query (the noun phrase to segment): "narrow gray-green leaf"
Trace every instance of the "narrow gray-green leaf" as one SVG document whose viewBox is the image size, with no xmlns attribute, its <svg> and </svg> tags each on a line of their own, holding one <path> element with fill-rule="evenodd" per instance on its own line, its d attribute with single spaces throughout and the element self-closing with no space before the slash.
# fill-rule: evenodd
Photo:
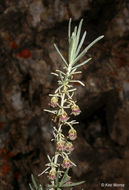
<svg viewBox="0 0 129 190">
<path fill-rule="evenodd" d="M 57 188 L 58 187 L 59 181 L 59 174 L 57 170 L 56 181 L 55 179 L 56 183 Z"/>
<path fill-rule="evenodd" d="M 56 186 L 54 185 L 47 185 L 48 190 L 50 188 L 56 188 Z"/>
<path fill-rule="evenodd" d="M 70 57 L 69 55 L 70 58 L 69 61 L 71 64 L 75 56 L 75 52 L 76 48 L 75 46 L 76 42 L 76 38 L 77 26 L 74 28 L 74 32 L 72 34 L 72 38 L 71 36 L 72 40 L 72 45 L 70 53 L 69 51 L 70 55 L 69 53 Z"/>
<path fill-rule="evenodd" d="M 75 59 L 74 64 L 83 57 L 88 50 L 96 43 L 104 37 L 105 36 L 101 36 L 99 37 L 92 42 L 81 52 L 79 56 Z"/>
<path fill-rule="evenodd" d="M 72 68 L 73 69 L 77 69 L 78 67 L 82 66 L 90 61 L 92 58 L 88 58 L 90 59 L 86 60 L 80 64 L 77 65 Z"/>
<path fill-rule="evenodd" d="M 62 186 L 67 175 L 69 170 L 69 168 L 67 168 L 61 181 L 59 184 L 59 187 L 63 187 Z"/>
<path fill-rule="evenodd" d="M 30 189 L 33 190 L 35 189 L 33 189 L 31 184 L 29 184 Z"/>
<path fill-rule="evenodd" d="M 96 43 L 104 37 L 104 35 L 103 35 L 99 37 L 92 42 L 85 48 L 87 52 L 95 43 Z"/>
<path fill-rule="evenodd" d="M 40 183 L 39 188 L 38 190 L 43 190 L 42 185 Z"/>
<path fill-rule="evenodd" d="M 38 189 L 38 186 L 35 180 L 33 175 L 31 175 L 32 181 L 34 186 L 36 190 Z"/>
<path fill-rule="evenodd" d="M 87 32 L 85 31 L 83 35 L 79 45 L 76 51 L 76 57 L 80 51 L 81 48 L 84 42 L 86 35 Z"/>
<path fill-rule="evenodd" d="M 66 66 L 68 66 L 68 65 L 65 59 L 59 50 L 56 44 L 54 44 L 54 46 L 56 49 L 58 53 L 62 59 Z"/>
<path fill-rule="evenodd" d="M 70 63 L 70 57 L 72 48 L 73 42 L 73 40 L 72 37 L 69 41 L 69 46 L 68 55 L 68 59 Z"/>
<path fill-rule="evenodd" d="M 71 80 L 69 81 L 75 83 L 76 82 L 82 85 L 83 86 L 84 86 L 86 85 L 82 82 L 78 80 Z"/>
<path fill-rule="evenodd" d="M 86 182 L 84 181 L 80 181 L 82 182 L 72 183 L 63 185 L 62 187 L 71 187 L 83 184 L 84 183 Z"/>
<path fill-rule="evenodd" d="M 73 49 L 74 39 L 74 33 L 72 33 L 72 36 L 69 42 L 69 64 L 71 61 L 71 57 Z"/>
<path fill-rule="evenodd" d="M 63 181 L 63 183 L 65 183 L 69 180 L 69 176 L 67 174 L 65 178 Z"/>
<path fill-rule="evenodd" d="M 70 17 L 68 28 L 68 40 L 70 40 L 71 36 L 71 25 L 72 19 Z"/>
<path fill-rule="evenodd" d="M 83 19 L 80 20 L 82 21 L 80 21 L 77 33 L 76 38 L 76 46 L 75 44 L 76 48 L 75 46 L 76 50 L 79 42 L 81 30 L 82 25 L 83 21 Z"/>
</svg>

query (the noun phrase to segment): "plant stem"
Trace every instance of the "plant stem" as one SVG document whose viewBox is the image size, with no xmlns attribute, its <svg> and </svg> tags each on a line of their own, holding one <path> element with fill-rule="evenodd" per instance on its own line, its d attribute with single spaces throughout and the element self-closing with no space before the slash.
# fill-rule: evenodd
<svg viewBox="0 0 129 190">
<path fill-rule="evenodd" d="M 63 83 L 63 88 L 60 93 L 61 93 L 61 98 L 60 107 L 63 111 L 65 96 L 66 95 L 65 88 L 68 81 L 69 83 L 69 80 L 68 80 L 70 76 L 71 68 L 72 70 L 71 64 L 69 64 L 67 70 Z M 56 165 L 58 163 L 58 159 L 59 153 L 57 152 L 55 152 L 54 159 L 54 164 Z M 60 121 L 59 120 L 57 132 L 59 134 L 61 130 L 61 126 L 62 126 Z M 52 185 L 55 186 L 55 181 L 52 181 Z M 55 188 L 55 189 L 60 190 L 60 188 L 56 187 Z"/>
</svg>

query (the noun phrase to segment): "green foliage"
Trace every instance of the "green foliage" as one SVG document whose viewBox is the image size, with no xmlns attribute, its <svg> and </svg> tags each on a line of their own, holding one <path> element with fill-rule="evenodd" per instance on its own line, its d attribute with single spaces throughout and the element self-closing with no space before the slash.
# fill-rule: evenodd
<svg viewBox="0 0 129 190">
<path fill-rule="evenodd" d="M 80 51 L 85 39 L 86 35 L 86 30 L 84 33 L 81 39 L 80 38 L 81 29 L 83 21 L 83 19 L 81 20 L 78 29 L 77 26 L 75 27 L 73 32 L 72 33 L 71 35 L 71 20 L 70 18 L 68 30 L 68 34 L 69 50 L 69 64 L 73 65 L 83 57 L 86 53 L 93 45 L 104 37 L 103 35 L 99 37 L 92 42 L 79 54 Z M 87 60 L 84 62 L 86 63 L 89 61 Z M 79 42 L 80 40 L 80 44 Z"/>
<path fill-rule="evenodd" d="M 40 185 L 37 185 L 36 181 L 35 180 L 33 175 L 31 175 L 31 179 L 32 179 L 32 185 L 30 183 L 29 186 L 31 190 L 43 190 L 41 183 Z M 32 187 L 33 186 L 33 187 Z"/>
<path fill-rule="evenodd" d="M 67 184 L 65 184 L 61 187 L 72 187 L 83 184 L 84 183 L 86 182 L 84 181 L 80 181 L 82 182 L 78 182 Z"/>
<path fill-rule="evenodd" d="M 68 174 L 69 168 L 67 168 L 67 169 L 64 174 L 64 175 L 60 183 L 59 182 L 59 187 L 61 187 L 67 182 L 69 178 Z"/>
<path fill-rule="evenodd" d="M 85 47 L 83 51 L 81 53 L 80 51 L 84 42 L 86 35 L 86 30 L 84 33 L 81 39 L 80 40 L 80 36 L 83 20 L 83 18 L 80 22 L 78 28 L 76 27 L 78 26 L 75 27 L 73 32 L 72 33 L 71 35 L 71 23 L 72 19 L 69 20 L 68 35 L 69 50 L 68 53 L 68 64 L 67 62 L 59 50 L 56 44 L 54 44 L 55 47 L 58 53 L 61 57 L 63 61 L 67 68 L 69 65 L 71 68 L 76 69 L 81 66 L 85 64 L 91 60 L 91 58 L 88 59 L 83 62 L 82 63 L 75 66 L 74 66 L 87 52 L 92 46 L 104 37 L 103 35 L 98 37 L 99 38 L 97 38 L 86 47 Z"/>
<path fill-rule="evenodd" d="M 53 139 L 56 143 L 56 149 L 55 154 L 51 159 L 49 155 L 48 156 L 49 163 L 46 164 L 47 167 L 39 176 L 45 173 L 48 173 L 48 178 L 51 184 L 48 184 L 44 190 L 60 190 L 66 188 L 70 188 L 70 190 L 73 190 L 73 187 L 85 183 L 85 181 L 77 182 L 71 182 L 68 174 L 70 166 L 77 166 L 69 159 L 69 155 L 72 152 L 67 152 L 63 146 L 69 142 L 68 139 L 72 141 L 77 137 L 76 133 L 77 133 L 73 126 L 74 125 L 79 123 L 74 120 L 70 120 L 70 117 L 67 112 L 67 109 L 70 109 L 71 113 L 76 116 L 81 112 L 79 107 L 76 102 L 73 98 L 74 94 L 77 89 L 73 87 L 73 83 L 77 82 L 83 86 L 86 86 L 79 80 L 75 80 L 73 76 L 82 72 L 77 69 L 91 61 L 91 57 L 81 63 L 77 63 L 87 52 L 93 45 L 104 37 L 103 35 L 97 38 L 81 51 L 86 35 L 86 30 L 80 39 L 80 37 L 83 19 L 80 21 L 79 26 L 75 26 L 74 30 L 71 34 L 71 24 L 72 20 L 70 18 L 68 29 L 68 43 L 69 47 L 68 52 L 68 57 L 67 62 L 55 43 L 54 46 L 61 58 L 64 64 L 63 71 L 57 69 L 55 73 L 50 73 L 59 78 L 58 83 L 58 87 L 53 94 L 49 94 L 49 96 L 52 96 L 50 104 L 53 110 L 43 110 L 53 114 L 55 119 L 59 118 L 57 126 L 53 126 L 53 133 L 54 139 Z M 35 180 L 32 174 L 32 184 L 29 184 L 31 190 L 43 190 L 42 185 L 38 185 Z M 70 135 L 66 137 L 63 133 L 62 126 L 64 125 L 69 127 L 68 135 Z M 61 142 L 66 142 L 62 146 L 62 150 L 59 149 L 58 146 Z M 59 156 L 63 160 L 61 165 L 59 161 L 58 163 Z M 70 134 L 75 135 L 74 139 L 71 138 Z"/>
<path fill-rule="evenodd" d="M 51 188 L 59 190 L 63 188 L 70 187 L 72 187 L 83 184 L 84 183 L 86 182 L 84 181 L 78 182 L 72 183 L 74 182 L 69 182 L 69 176 L 68 175 L 69 167 L 65 172 L 60 182 L 59 183 L 55 183 L 57 184 L 53 186 L 54 185 L 48 185 L 47 188 Z M 72 188 L 69 189 L 72 190 Z"/>
</svg>

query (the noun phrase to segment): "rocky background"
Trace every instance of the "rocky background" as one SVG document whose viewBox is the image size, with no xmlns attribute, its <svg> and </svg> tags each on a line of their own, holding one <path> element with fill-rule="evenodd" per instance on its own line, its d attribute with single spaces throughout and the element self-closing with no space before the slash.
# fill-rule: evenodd
<svg viewBox="0 0 129 190">
<path fill-rule="evenodd" d="M 75 148 L 72 158 L 77 165 L 71 172 L 74 181 L 86 180 L 86 184 L 82 186 L 88 190 L 100 190 L 102 189 L 129 190 L 129 1 L 127 0 L 0 0 L 0 102 L 0 190 L 29 190 L 29 185 L 31 172 L 36 176 L 44 170 L 44 165 L 47 161 L 47 154 L 53 155 L 53 145 L 50 141 L 52 134 L 51 121 L 50 114 L 43 112 L 43 108 L 48 108 L 49 99 L 48 94 L 53 92 L 57 85 L 56 78 L 49 73 L 62 66 L 62 62 L 52 44 L 56 43 L 65 57 L 67 57 L 67 27 L 69 18 L 73 17 L 73 28 L 83 17 L 84 21 L 82 31 L 86 30 L 88 34 L 84 44 L 84 47 L 97 37 L 104 34 L 104 38 L 90 49 L 85 58 L 92 57 L 90 64 L 82 68 L 84 74 L 77 76 L 86 84 L 85 88 L 81 87 L 78 83 L 74 83 L 78 90 L 76 95 L 82 111 L 81 115 L 76 119 L 81 123 L 77 128 L 78 134 L 78 138 L 74 144 Z M 110 183 L 125 184 L 125 187 L 102 187 L 101 182 Z M 46 176 L 41 176 L 40 178 L 36 177 L 37 181 L 45 185 L 47 181 Z"/>
</svg>

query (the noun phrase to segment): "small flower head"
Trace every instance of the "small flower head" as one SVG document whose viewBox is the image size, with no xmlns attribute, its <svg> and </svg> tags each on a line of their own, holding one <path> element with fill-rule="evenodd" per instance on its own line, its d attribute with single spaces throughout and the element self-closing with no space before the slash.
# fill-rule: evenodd
<svg viewBox="0 0 129 190">
<path fill-rule="evenodd" d="M 72 152 L 70 151 L 74 150 L 73 144 L 71 142 L 67 142 L 65 145 L 65 150 L 68 152 Z"/>
<path fill-rule="evenodd" d="M 81 111 L 78 105 L 75 104 L 71 106 L 72 114 L 76 116 L 77 115 L 79 115 Z"/>
<path fill-rule="evenodd" d="M 50 103 L 51 107 L 55 108 L 55 106 L 56 108 L 58 103 L 58 99 L 55 95 L 53 98 L 52 96 Z"/>
<path fill-rule="evenodd" d="M 49 173 L 48 177 L 50 180 L 54 180 L 56 177 L 56 169 L 53 167 L 52 167 Z"/>
<path fill-rule="evenodd" d="M 71 140 L 75 140 L 77 137 L 77 133 L 75 129 L 73 128 L 71 128 L 68 133 L 69 134 L 68 138 Z"/>
<path fill-rule="evenodd" d="M 65 141 L 61 140 L 58 141 L 56 147 L 57 145 L 57 150 L 62 151 L 64 150 L 65 145 Z"/>
<path fill-rule="evenodd" d="M 62 165 L 63 168 L 70 168 L 72 165 L 68 157 L 66 158 L 64 158 Z"/>
<path fill-rule="evenodd" d="M 64 110 L 60 116 L 60 121 L 65 122 L 69 119 L 69 118 L 66 112 Z"/>
</svg>

